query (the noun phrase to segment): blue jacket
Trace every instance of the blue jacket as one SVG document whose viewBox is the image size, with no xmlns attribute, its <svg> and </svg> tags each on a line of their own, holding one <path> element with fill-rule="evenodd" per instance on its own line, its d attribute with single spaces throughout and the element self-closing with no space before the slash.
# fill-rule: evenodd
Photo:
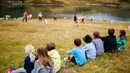
<svg viewBox="0 0 130 73">
<path fill-rule="evenodd" d="M 81 46 L 79 47 L 77 47 L 67 52 L 67 54 L 68 54 L 72 55 L 70 54 L 74 55 L 75 61 L 76 59 L 76 64 L 78 65 L 82 65 L 86 64 L 86 62 L 85 49 Z"/>
<path fill-rule="evenodd" d="M 34 66 L 34 62 L 31 62 L 30 57 L 28 55 L 26 58 L 25 56 L 24 65 L 24 69 L 25 69 L 27 73 L 31 73 L 32 69 L 33 71 Z"/>
</svg>

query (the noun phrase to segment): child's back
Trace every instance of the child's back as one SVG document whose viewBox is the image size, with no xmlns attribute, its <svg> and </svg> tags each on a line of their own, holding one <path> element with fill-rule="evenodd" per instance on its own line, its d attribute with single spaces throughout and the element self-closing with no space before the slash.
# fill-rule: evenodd
<svg viewBox="0 0 130 73">
<path fill-rule="evenodd" d="M 97 31 L 93 33 L 93 39 L 94 37 L 93 42 L 94 43 L 96 50 L 96 54 L 98 55 L 102 55 L 104 53 L 104 49 L 103 42 L 100 38 L 100 33 Z"/>
<path fill-rule="evenodd" d="M 99 37 L 98 39 L 94 39 L 93 42 L 95 46 L 96 50 L 96 54 L 99 55 L 103 54 L 104 53 L 104 49 L 103 42 Z"/>
<path fill-rule="evenodd" d="M 87 43 L 84 48 L 85 49 L 86 57 L 90 59 L 95 59 L 96 57 L 96 50 L 95 45 L 91 42 L 92 43 Z"/>
<path fill-rule="evenodd" d="M 55 48 L 55 43 L 51 42 L 49 42 L 46 46 L 46 47 L 48 50 L 48 54 L 52 59 L 54 63 L 54 68 L 57 73 L 60 69 L 61 67 L 61 59 L 59 54 L 57 50 L 55 50 L 56 46 Z"/>
<path fill-rule="evenodd" d="M 111 49 L 115 48 L 116 50 L 116 44 L 117 46 L 116 40 L 116 36 L 114 35 L 112 36 L 106 36 L 105 44 L 105 48 Z"/>
<path fill-rule="evenodd" d="M 102 38 L 103 42 L 104 40 L 104 46 L 105 52 L 110 52 L 111 53 L 115 52 L 115 51 L 117 47 L 116 36 L 114 34 L 115 30 L 113 28 L 109 28 L 111 29 L 108 29 L 108 34 L 110 35 L 103 37 Z"/>
<path fill-rule="evenodd" d="M 86 42 L 87 43 L 84 48 L 85 50 L 86 58 L 93 59 L 97 58 L 96 57 L 96 49 L 94 43 L 92 43 L 92 38 L 88 35 L 87 35 L 83 38 L 84 42 Z"/>
<path fill-rule="evenodd" d="M 84 48 L 82 46 L 78 46 L 80 47 L 77 47 L 67 52 L 67 54 L 73 54 L 77 64 L 79 65 L 83 65 L 86 64 L 85 49 L 84 51 Z"/>
<path fill-rule="evenodd" d="M 54 68 L 56 71 L 56 72 L 60 70 L 61 66 L 61 59 L 59 54 L 58 51 L 54 50 L 52 50 L 48 52 L 48 54 L 52 59 L 54 63 Z"/>
<path fill-rule="evenodd" d="M 125 49 L 127 39 L 125 30 L 120 30 L 120 34 L 118 38 L 117 39 L 117 46 L 118 50 L 122 50 Z"/>
</svg>

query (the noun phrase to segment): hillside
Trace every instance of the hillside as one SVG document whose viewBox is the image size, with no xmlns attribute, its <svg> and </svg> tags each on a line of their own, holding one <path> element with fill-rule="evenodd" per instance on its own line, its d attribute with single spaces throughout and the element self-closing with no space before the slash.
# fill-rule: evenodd
<svg viewBox="0 0 130 73">
<path fill-rule="evenodd" d="M 7 69 L 9 68 L 10 64 L 15 64 L 16 68 L 20 68 L 23 67 L 24 63 L 24 59 L 27 55 L 24 50 L 25 46 L 29 43 L 33 45 L 37 51 L 38 46 L 43 45 L 45 46 L 49 41 L 51 41 L 55 42 L 56 46 L 56 50 L 60 53 L 62 61 L 62 67 L 59 73 L 130 73 L 130 44 L 130 30 L 127 29 L 127 28 L 130 23 L 126 22 L 114 22 L 112 25 L 110 22 L 104 21 L 98 21 L 90 22 L 89 20 L 85 20 L 85 24 L 79 24 L 79 27 L 74 26 L 74 23 L 72 19 L 58 19 L 56 22 L 51 19 L 47 19 L 49 23 L 46 25 L 38 21 L 38 19 L 34 19 L 30 20 L 26 23 L 22 23 L 21 20 L 7 20 L 9 21 L 4 20 L 0 20 L 0 65 L 0 73 L 7 73 Z M 125 29 L 126 30 L 126 34 L 128 38 L 127 41 L 127 45 L 125 50 L 118 52 L 117 52 L 113 54 L 107 53 L 101 56 L 99 56 L 95 59 L 97 60 L 87 60 L 87 64 L 83 66 L 79 67 L 80 66 L 76 66 L 72 63 L 63 61 L 64 57 L 68 57 L 67 56 L 66 52 L 71 49 L 75 47 L 73 43 L 74 38 L 76 38 L 77 37 L 82 39 L 86 34 L 88 34 L 92 36 L 93 32 L 98 31 L 99 31 L 101 36 L 106 36 L 107 34 L 107 30 L 113 27 L 115 30 L 115 34 L 118 38 L 120 28 L 121 29 Z M 82 46 L 86 45 L 85 44 L 82 40 Z"/>
</svg>

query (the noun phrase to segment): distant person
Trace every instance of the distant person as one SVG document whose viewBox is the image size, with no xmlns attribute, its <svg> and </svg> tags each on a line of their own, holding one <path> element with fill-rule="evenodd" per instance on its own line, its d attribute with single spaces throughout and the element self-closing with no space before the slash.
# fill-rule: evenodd
<svg viewBox="0 0 130 73">
<path fill-rule="evenodd" d="M 96 59 L 96 50 L 95 46 L 92 41 L 92 38 L 88 35 L 86 35 L 83 39 L 85 43 L 86 41 L 86 45 L 84 47 L 87 60 L 88 59 L 92 59 L 92 60 Z"/>
<path fill-rule="evenodd" d="M 102 41 L 103 39 L 105 52 L 112 53 L 114 53 L 117 49 L 116 50 L 117 47 L 116 36 L 114 35 L 115 31 L 115 29 L 111 28 L 109 29 L 108 30 L 108 35 L 109 36 L 101 37 Z"/>
<path fill-rule="evenodd" d="M 57 15 L 56 14 L 53 16 L 55 22 L 56 20 L 57 22 Z"/>
<path fill-rule="evenodd" d="M 48 50 L 48 54 L 52 59 L 54 63 L 54 68 L 57 73 L 60 69 L 61 67 L 61 58 L 58 52 L 55 48 L 55 44 L 53 42 L 49 42 L 46 46 L 46 47 Z"/>
<path fill-rule="evenodd" d="M 68 58 L 63 59 L 65 60 L 69 60 L 75 64 L 81 66 L 85 64 L 86 64 L 85 50 L 84 49 L 81 45 L 81 39 L 77 38 L 75 38 L 74 41 L 74 43 L 76 47 L 71 50 L 67 52 L 68 56 Z"/>
<path fill-rule="evenodd" d="M 117 39 L 117 48 L 118 50 L 122 50 L 125 49 L 127 39 L 125 30 L 120 30 L 120 33 L 118 38 Z"/>
<path fill-rule="evenodd" d="M 84 16 L 82 16 L 81 19 L 81 23 L 85 24 L 84 23 Z"/>
<path fill-rule="evenodd" d="M 74 18 L 75 25 L 79 26 L 77 25 L 78 21 L 77 23 L 77 17 L 75 13 Z"/>
<path fill-rule="evenodd" d="M 27 19 L 32 19 L 32 14 L 29 14 L 27 17 Z"/>
<path fill-rule="evenodd" d="M 38 60 L 35 62 L 33 71 L 30 73 L 56 73 L 54 69 L 54 66 L 53 61 L 49 55 L 48 56 L 48 51 L 45 47 L 41 46 L 39 48 L 38 46 L 37 52 L 38 56 Z"/>
<path fill-rule="evenodd" d="M 104 53 L 104 46 L 103 42 L 100 38 L 100 36 L 99 32 L 94 32 L 93 35 L 93 41 L 92 42 L 94 43 L 96 50 L 96 54 L 99 55 L 103 55 Z"/>
<path fill-rule="evenodd" d="M 41 12 L 38 14 L 39 20 L 39 22 L 42 22 L 42 16 L 43 16 Z"/>
<path fill-rule="evenodd" d="M 23 22 L 25 22 L 23 21 L 27 22 L 28 13 L 26 12 L 24 12 L 23 17 L 22 23 Z"/>
<path fill-rule="evenodd" d="M 94 19 L 94 18 L 92 15 L 91 20 L 92 23 Z"/>
<path fill-rule="evenodd" d="M 24 69 L 25 69 L 27 73 L 31 73 L 31 71 L 32 71 L 34 67 L 34 63 L 36 59 L 36 54 L 34 54 L 35 50 L 33 46 L 31 45 L 27 45 L 25 48 L 25 52 L 29 55 L 25 57 L 24 64 Z"/>
</svg>

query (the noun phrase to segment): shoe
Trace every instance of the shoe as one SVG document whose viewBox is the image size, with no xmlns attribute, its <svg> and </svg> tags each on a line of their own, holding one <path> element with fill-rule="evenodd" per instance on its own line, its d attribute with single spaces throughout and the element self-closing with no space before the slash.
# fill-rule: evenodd
<svg viewBox="0 0 130 73">
<path fill-rule="evenodd" d="M 71 61 L 67 58 L 64 58 L 64 61 Z"/>
</svg>

